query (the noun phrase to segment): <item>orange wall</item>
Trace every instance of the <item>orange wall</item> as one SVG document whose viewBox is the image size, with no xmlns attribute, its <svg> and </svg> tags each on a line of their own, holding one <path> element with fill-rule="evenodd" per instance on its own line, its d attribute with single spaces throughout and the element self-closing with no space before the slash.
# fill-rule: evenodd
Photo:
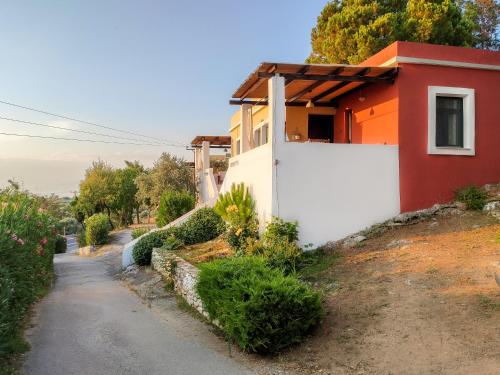
<svg viewBox="0 0 500 375">
<path fill-rule="evenodd" d="M 398 87 L 397 80 L 394 84 L 384 83 L 377 83 L 355 92 L 345 97 L 340 100 L 335 121 L 334 139 L 336 143 L 343 143 L 347 142 L 347 126 L 345 116 L 345 111 L 350 108 L 353 112 L 352 123 L 352 143 L 369 144 L 398 144 Z M 360 95 L 366 99 L 362 103 L 359 99 Z"/>
</svg>

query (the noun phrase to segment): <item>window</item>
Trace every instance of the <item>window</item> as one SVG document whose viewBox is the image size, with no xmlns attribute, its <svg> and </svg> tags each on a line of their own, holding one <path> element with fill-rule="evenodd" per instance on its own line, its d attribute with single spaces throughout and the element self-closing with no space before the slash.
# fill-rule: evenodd
<svg viewBox="0 0 500 375">
<path fill-rule="evenodd" d="M 471 156 L 475 155 L 475 120 L 474 97 L 474 89 L 449 87 L 444 87 L 430 86 L 428 92 L 428 153 L 433 154 L 456 155 L 467 155 Z"/>
<path fill-rule="evenodd" d="M 463 148 L 463 98 L 459 97 L 436 96 L 436 147 L 458 147 Z"/>
<path fill-rule="evenodd" d="M 268 125 L 267 123 L 263 125 L 261 129 L 261 143 L 262 145 L 267 143 L 268 141 Z"/>
<path fill-rule="evenodd" d="M 268 140 L 268 124 L 262 121 L 258 128 L 255 129 L 253 133 L 253 143 L 254 147 L 257 147 L 266 144 Z"/>
<path fill-rule="evenodd" d="M 236 140 L 235 149 L 235 155 L 239 155 L 241 152 L 241 140 L 239 139 Z"/>
<path fill-rule="evenodd" d="M 254 131 L 254 147 L 257 147 L 261 145 L 261 128 L 259 128 Z"/>
</svg>

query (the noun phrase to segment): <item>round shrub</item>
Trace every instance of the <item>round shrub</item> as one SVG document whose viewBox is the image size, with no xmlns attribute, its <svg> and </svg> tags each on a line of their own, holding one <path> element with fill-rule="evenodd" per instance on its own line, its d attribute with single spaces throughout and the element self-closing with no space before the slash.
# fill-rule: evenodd
<svg viewBox="0 0 500 375">
<path fill-rule="evenodd" d="M 55 243 L 55 246 L 54 253 L 58 254 L 61 253 L 65 253 L 67 249 L 67 240 L 64 236 L 58 235 L 57 235 Z"/>
<path fill-rule="evenodd" d="M 195 197 L 190 193 L 182 191 L 165 191 L 160 198 L 160 204 L 157 213 L 156 222 L 159 227 L 162 227 L 186 213 L 194 208 L 195 204 Z"/>
<path fill-rule="evenodd" d="M 153 248 L 161 248 L 164 242 L 171 234 L 171 230 L 161 230 L 159 231 L 155 231 L 139 239 L 135 245 L 132 253 L 134 260 L 136 264 L 142 266 L 151 264 L 151 257 Z"/>
<path fill-rule="evenodd" d="M 110 225 L 108 219 L 106 215 L 102 213 L 98 213 L 91 216 L 85 220 L 86 233 L 85 231 L 86 243 L 89 245 L 100 245 L 106 243 L 108 238 L 108 234 L 110 229 Z"/>
<path fill-rule="evenodd" d="M 320 295 L 305 284 L 293 277 L 284 275 L 278 270 L 274 270 L 267 267 L 264 259 L 260 257 L 236 257 L 218 260 L 200 265 L 199 280 L 197 284 L 197 291 L 211 319 L 217 319 L 225 333 L 244 350 L 251 352 L 272 353 L 278 352 L 291 345 L 301 342 L 321 321 L 323 314 Z"/>
<path fill-rule="evenodd" d="M 150 230 L 150 228 L 148 227 L 139 227 L 134 229 L 133 229 L 131 233 L 133 239 L 135 239 L 143 235 L 144 234 L 148 233 Z"/>
<path fill-rule="evenodd" d="M 221 217 L 211 208 L 202 208 L 197 211 L 182 225 L 178 228 L 177 235 L 186 245 L 188 245 L 205 242 L 214 239 L 224 232 L 225 225 Z"/>
</svg>

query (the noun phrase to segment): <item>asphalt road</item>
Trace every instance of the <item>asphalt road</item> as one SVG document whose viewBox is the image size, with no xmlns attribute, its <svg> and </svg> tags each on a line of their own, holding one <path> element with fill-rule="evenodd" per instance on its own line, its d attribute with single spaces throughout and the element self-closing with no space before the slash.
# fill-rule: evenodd
<svg viewBox="0 0 500 375">
<path fill-rule="evenodd" d="M 155 374 L 178 375 L 215 374 L 251 374 L 249 370 L 225 355 L 206 345 L 189 332 L 190 327 L 180 327 L 176 315 L 180 312 L 172 309 L 170 317 L 161 319 L 118 281 L 113 278 L 109 263 L 104 261 L 105 257 L 87 258 L 80 257 L 73 253 L 56 255 L 55 264 L 57 279 L 53 290 L 36 308 L 33 328 L 27 332 L 27 338 L 33 349 L 25 355 L 23 373 L 35 375 L 108 374 Z M 115 238 L 116 246 L 128 241 L 129 233 L 124 232 Z"/>
</svg>

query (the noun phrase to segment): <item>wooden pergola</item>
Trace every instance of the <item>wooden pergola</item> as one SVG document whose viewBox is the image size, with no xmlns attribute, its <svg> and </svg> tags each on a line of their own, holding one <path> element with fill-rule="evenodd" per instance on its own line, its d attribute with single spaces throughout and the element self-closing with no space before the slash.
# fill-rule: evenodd
<svg viewBox="0 0 500 375">
<path fill-rule="evenodd" d="M 353 90 L 358 89 L 366 85 L 378 82 L 393 83 L 399 69 L 395 67 L 390 67 L 329 64 L 295 64 L 264 62 L 243 82 L 233 95 L 230 104 L 235 105 L 249 104 L 254 105 L 268 105 L 268 79 L 276 75 L 284 76 L 285 80 L 285 106 L 304 106 L 309 105 L 335 107 L 340 98 Z"/>
<path fill-rule="evenodd" d="M 194 148 L 201 148 L 204 141 L 209 142 L 209 147 L 212 148 L 227 148 L 231 146 L 231 137 L 229 136 L 196 136 L 191 142 L 191 147 Z"/>
</svg>

